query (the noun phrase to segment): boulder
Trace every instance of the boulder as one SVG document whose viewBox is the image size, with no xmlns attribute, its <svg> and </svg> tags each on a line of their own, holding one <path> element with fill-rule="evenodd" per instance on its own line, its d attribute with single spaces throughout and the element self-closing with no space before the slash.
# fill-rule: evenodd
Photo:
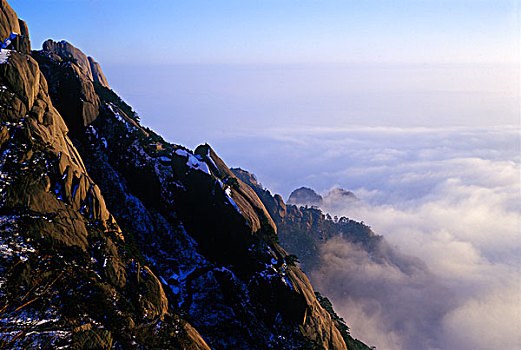
<svg viewBox="0 0 521 350">
<path fill-rule="evenodd" d="M 31 46 L 28 27 L 25 21 L 19 19 L 20 33 L 21 40 L 19 48 L 19 51 L 29 54 L 31 51 Z"/>
<path fill-rule="evenodd" d="M 7 2 L 4 0 L 0 0 L 0 37 L 3 39 L 9 37 L 11 33 L 15 33 L 20 34 L 20 29 L 17 15 Z"/>
</svg>

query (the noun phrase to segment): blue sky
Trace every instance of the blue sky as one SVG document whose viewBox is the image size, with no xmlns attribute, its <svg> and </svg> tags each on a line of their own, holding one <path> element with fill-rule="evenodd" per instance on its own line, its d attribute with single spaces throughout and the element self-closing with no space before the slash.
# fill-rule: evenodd
<svg viewBox="0 0 521 350">
<path fill-rule="evenodd" d="M 117 0 L 9 0 L 10 4 L 29 25 L 33 48 L 38 49 L 46 38 L 66 39 L 100 62 L 112 88 L 137 110 L 144 124 L 153 128 L 171 141 L 193 148 L 204 141 L 228 152 L 223 156 L 234 165 L 244 161 L 243 152 L 256 152 L 258 148 L 251 143 L 251 149 L 229 143 L 238 135 L 248 135 L 253 130 L 267 137 L 288 129 L 335 127 L 380 127 L 419 128 L 519 126 L 520 76 L 519 72 L 520 2 L 511 0 L 375 0 L 367 1 L 307 0 L 153 1 Z M 259 164 L 251 164 L 252 170 L 267 169 Z M 270 168 L 273 176 L 279 171 Z"/>
<path fill-rule="evenodd" d="M 33 48 L 38 49 L 45 39 L 67 40 L 100 62 L 112 88 L 137 110 L 144 124 L 157 130 L 169 140 L 192 147 L 207 141 L 218 147 L 228 147 L 226 140 L 254 129 L 266 135 L 289 128 L 352 127 L 487 127 L 501 125 L 519 125 L 519 102 L 520 90 L 519 57 L 521 27 L 519 0 L 373 0 L 369 1 L 309 0 L 232 0 L 228 1 L 124 0 L 9 0 L 10 4 L 29 25 Z M 237 152 L 226 155 L 233 162 Z"/>
<path fill-rule="evenodd" d="M 10 0 L 10 4 L 30 26 L 35 48 L 48 38 L 67 39 L 105 63 L 235 63 L 370 62 L 430 63 L 479 62 L 513 62 L 518 56 L 519 32 L 518 1 L 493 0 L 415 0 L 390 1 L 380 0 L 363 1 L 313 0 L 190 1 L 80 0 Z"/>
<path fill-rule="evenodd" d="M 519 1 L 507 0 L 375 0 L 367 1 L 309 0 L 153 1 L 117 0 L 9 0 L 10 4 L 29 25 L 33 48 L 39 49 L 45 39 L 67 40 L 100 62 L 112 88 L 139 112 L 143 123 L 161 132 L 167 139 L 193 147 L 202 142 L 219 143 L 218 137 L 253 127 L 263 129 L 293 126 L 372 126 L 425 127 L 519 124 L 519 44 L 520 38 Z"/>
</svg>

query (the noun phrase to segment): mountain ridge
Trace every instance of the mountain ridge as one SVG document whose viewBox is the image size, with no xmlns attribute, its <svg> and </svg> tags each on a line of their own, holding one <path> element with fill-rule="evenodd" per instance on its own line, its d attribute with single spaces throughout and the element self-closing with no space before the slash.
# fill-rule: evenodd
<svg viewBox="0 0 521 350">
<path fill-rule="evenodd" d="M 321 306 L 306 276 L 278 243 L 276 225 L 255 191 L 235 176 L 209 145 L 200 146 L 193 152 L 179 145 L 166 143 L 159 135 L 140 125 L 137 116 L 109 87 L 99 66 L 71 45 L 46 43 L 41 51 L 31 51 L 27 27 L 4 0 L 0 0 L 4 60 L 0 65 L 1 176 L 0 199 L 2 251 L 0 265 L 3 275 L 0 287 L 0 297 L 3 307 L 0 325 L 0 344 L 5 347 L 139 348 L 238 349 L 295 348 L 349 349 L 329 313 Z"/>
</svg>

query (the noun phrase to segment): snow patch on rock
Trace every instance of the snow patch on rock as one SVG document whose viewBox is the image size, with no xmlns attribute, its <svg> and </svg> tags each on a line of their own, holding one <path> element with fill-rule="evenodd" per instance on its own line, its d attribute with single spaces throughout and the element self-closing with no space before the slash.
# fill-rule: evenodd
<svg viewBox="0 0 521 350">
<path fill-rule="evenodd" d="M 210 171 L 206 163 L 187 151 L 182 149 L 177 149 L 174 153 L 180 156 L 187 157 L 186 165 L 191 169 L 201 171 L 209 175 L 210 175 Z"/>
</svg>

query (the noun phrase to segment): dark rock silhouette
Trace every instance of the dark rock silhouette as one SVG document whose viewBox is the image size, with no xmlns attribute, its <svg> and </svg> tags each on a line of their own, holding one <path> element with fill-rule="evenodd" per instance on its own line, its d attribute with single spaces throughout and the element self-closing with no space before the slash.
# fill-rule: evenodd
<svg viewBox="0 0 521 350">
<path fill-rule="evenodd" d="M 48 82 L 50 92 L 53 98 L 53 104 L 59 111 L 69 128 L 71 136 L 76 136 L 82 134 L 87 126 L 93 122 L 99 115 L 100 100 L 95 90 L 93 81 L 86 74 L 77 64 L 70 61 L 65 61 L 60 57 L 53 54 L 49 51 L 34 51 L 33 56 L 37 61 Z"/>
</svg>

